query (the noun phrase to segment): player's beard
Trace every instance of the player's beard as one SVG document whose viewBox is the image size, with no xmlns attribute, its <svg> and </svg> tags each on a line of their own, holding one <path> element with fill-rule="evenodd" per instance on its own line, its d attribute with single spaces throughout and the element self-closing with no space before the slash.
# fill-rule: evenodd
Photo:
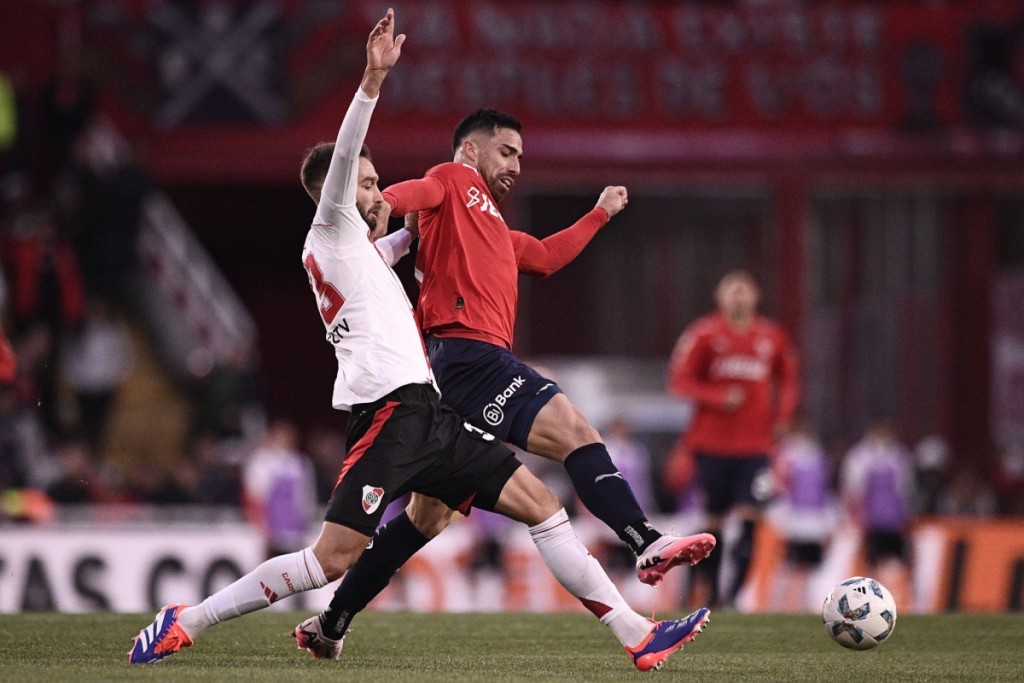
<svg viewBox="0 0 1024 683">
<path fill-rule="evenodd" d="M 378 220 L 376 215 L 370 212 L 373 207 L 367 208 L 357 204 L 357 209 L 360 215 L 371 231 L 376 229 Z"/>
<path fill-rule="evenodd" d="M 508 192 L 514 184 L 516 178 L 512 177 L 512 185 L 506 188 L 504 184 L 501 183 L 502 177 L 481 173 L 484 175 L 484 179 L 489 191 L 496 202 L 500 202 Z"/>
</svg>

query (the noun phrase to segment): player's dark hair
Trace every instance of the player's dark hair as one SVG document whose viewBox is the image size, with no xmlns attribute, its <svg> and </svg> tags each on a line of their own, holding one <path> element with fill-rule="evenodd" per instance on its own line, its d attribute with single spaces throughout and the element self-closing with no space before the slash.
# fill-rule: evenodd
<svg viewBox="0 0 1024 683">
<path fill-rule="evenodd" d="M 728 279 L 738 278 L 745 279 L 751 283 L 756 287 L 760 288 L 760 282 L 758 276 L 751 268 L 743 266 L 731 266 L 722 270 L 721 274 L 717 281 L 719 285 Z"/>
<path fill-rule="evenodd" d="M 309 195 L 314 197 L 314 190 L 321 188 L 328 171 L 335 147 L 335 142 L 319 142 L 307 151 L 301 165 L 300 178 L 303 186 Z M 360 150 L 359 156 L 372 162 L 371 152 L 364 143 Z"/>
<path fill-rule="evenodd" d="M 452 142 L 453 153 L 457 153 L 463 141 L 472 134 L 478 132 L 487 132 L 493 136 L 500 129 L 511 129 L 521 134 L 521 122 L 514 116 L 491 109 L 478 109 L 468 115 L 459 123 L 454 132 Z"/>
</svg>

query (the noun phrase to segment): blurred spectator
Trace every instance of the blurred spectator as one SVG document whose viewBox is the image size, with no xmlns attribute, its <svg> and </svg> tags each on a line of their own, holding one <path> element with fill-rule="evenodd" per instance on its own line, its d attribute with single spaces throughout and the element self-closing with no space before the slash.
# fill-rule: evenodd
<svg viewBox="0 0 1024 683">
<path fill-rule="evenodd" d="M 796 422 L 791 432 L 781 439 L 773 467 L 776 497 L 767 509 L 767 517 L 786 542 L 786 561 L 778 576 L 778 588 L 772 592 L 778 602 L 771 607 L 781 611 L 806 611 L 818 597 L 807 595 L 807 582 L 809 573 L 821 565 L 824 555 L 824 550 L 838 521 L 838 511 L 832 485 L 833 477 L 831 460 L 808 422 L 801 420 Z"/>
<path fill-rule="evenodd" d="M 326 505 L 338 479 L 346 449 L 344 433 L 332 428 L 317 428 L 308 435 L 306 441 L 306 448 L 312 460 L 316 477 L 317 501 L 322 505 Z"/>
<path fill-rule="evenodd" d="M 80 327 L 65 334 L 62 345 L 60 365 L 63 378 L 74 393 L 77 404 L 78 421 L 82 434 L 94 451 L 98 452 L 110 409 L 118 389 L 131 371 L 133 360 L 131 340 L 123 323 L 114 319 L 105 300 L 93 296 L 88 302 L 85 319 Z"/>
<path fill-rule="evenodd" d="M 950 462 L 950 448 L 947 442 L 937 435 L 930 435 L 923 438 L 914 449 L 916 484 L 918 495 L 918 501 L 917 509 L 919 513 L 928 515 L 937 513 L 942 490 L 947 481 Z"/>
<path fill-rule="evenodd" d="M 996 494 L 989 482 L 971 469 L 962 469 L 955 474 L 950 483 L 944 490 L 939 502 L 939 513 L 946 515 L 987 517 L 996 514 L 998 507 L 998 502 Z"/>
<path fill-rule="evenodd" d="M 239 464 L 225 453 L 220 441 L 215 435 L 204 433 L 194 438 L 186 456 L 198 470 L 198 502 L 207 505 L 241 506 L 241 474 Z"/>
<path fill-rule="evenodd" d="M 130 148 L 105 119 L 97 118 L 84 128 L 81 135 L 75 141 L 73 163 L 57 184 L 58 207 L 64 229 L 71 236 L 82 267 L 83 277 L 90 292 L 100 295 L 119 308 L 133 305 L 134 281 L 138 274 L 137 240 L 141 223 L 143 202 L 152 187 L 149 178 L 134 161 Z"/>
<path fill-rule="evenodd" d="M 56 376 L 51 359 L 55 356 L 53 349 L 55 344 L 53 334 L 49 327 L 43 322 L 37 322 L 22 333 L 17 339 L 15 352 L 18 362 L 14 387 L 14 393 L 18 404 L 28 410 L 41 421 L 41 427 L 49 435 L 57 435 L 61 433 Z"/>
<path fill-rule="evenodd" d="M 23 101 L 18 84 L 19 78 L 17 74 L 0 72 L 0 219 L 2 219 L 10 202 L 16 197 L 27 195 L 30 182 L 26 127 L 27 120 L 24 113 Z"/>
<path fill-rule="evenodd" d="M 914 487 L 913 461 L 908 450 L 897 438 L 891 416 L 883 415 L 872 420 L 864 437 L 852 447 L 843 462 L 840 480 L 843 501 L 851 518 L 857 521 L 864 533 L 868 575 L 874 576 L 890 588 L 900 604 L 908 604 L 910 583 L 908 568 L 908 534 L 913 517 Z"/>
<path fill-rule="evenodd" d="M 93 87 L 83 74 L 83 63 L 77 55 L 72 54 L 61 59 L 56 72 L 42 94 L 40 112 L 45 133 L 46 149 L 46 170 L 49 177 L 53 177 L 69 164 L 73 146 L 90 121 L 94 119 L 97 108 Z"/>
<path fill-rule="evenodd" d="M 1000 514 L 1009 515 L 1024 516 L 1024 447 L 1019 443 L 999 448 L 995 464 L 996 470 L 995 483 L 998 494 L 998 510 Z"/>
<path fill-rule="evenodd" d="M 224 361 L 214 366 L 208 374 L 197 380 L 194 396 L 195 411 L 193 429 L 195 433 L 210 433 L 222 439 L 249 439 L 256 428 L 262 428 L 263 418 L 261 399 L 261 380 L 255 350 L 240 343 Z"/>
<path fill-rule="evenodd" d="M 745 582 L 754 550 L 754 535 L 762 501 L 755 488 L 759 479 L 766 477 L 776 438 L 785 431 L 797 405 L 799 396 L 797 352 L 782 327 L 758 313 L 760 290 L 753 274 L 745 270 L 730 270 L 720 280 L 715 290 L 716 312 L 698 319 L 686 328 L 675 347 L 669 369 L 668 389 L 673 395 L 693 401 L 694 417 L 685 438 L 685 445 L 695 456 L 697 482 L 703 495 L 708 531 L 721 537 L 724 518 L 731 513 L 740 519 L 740 535 L 728 548 L 734 575 L 728 586 L 721 586 L 722 557 L 727 548 L 720 547 L 698 566 L 697 573 L 708 585 L 710 606 L 732 605 Z"/>
<path fill-rule="evenodd" d="M 6 270 L 10 285 L 15 329 L 20 332 L 38 322 L 44 322 L 53 334 L 78 324 L 84 313 L 84 289 L 77 258 L 70 242 L 59 234 L 50 211 L 39 209 L 20 213 L 12 219 L 6 247 Z"/>
<path fill-rule="evenodd" d="M 310 526 L 316 512 L 316 486 L 314 469 L 308 456 L 298 450 L 299 439 L 295 425 L 286 420 L 276 420 L 271 423 L 263 440 L 243 466 L 243 487 L 246 512 L 250 520 L 260 528 L 264 535 L 267 558 L 301 549 L 307 544 Z"/>
<path fill-rule="evenodd" d="M 81 441 L 67 441 L 60 445 L 57 452 L 61 472 L 59 478 L 48 486 L 46 492 L 56 504 L 79 504 L 108 502 L 112 496 L 105 474 L 97 467 L 87 445 Z"/>
<path fill-rule="evenodd" d="M 29 474 L 17 433 L 17 406 L 13 391 L 7 387 L 0 387 L 0 491 L 7 489 L 24 487 L 28 484 Z"/>
</svg>

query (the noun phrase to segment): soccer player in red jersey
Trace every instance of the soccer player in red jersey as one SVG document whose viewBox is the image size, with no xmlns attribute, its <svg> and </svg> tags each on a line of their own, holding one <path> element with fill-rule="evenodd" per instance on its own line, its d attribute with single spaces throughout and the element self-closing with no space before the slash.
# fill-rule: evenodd
<svg viewBox="0 0 1024 683">
<path fill-rule="evenodd" d="M 696 457 L 697 483 L 702 492 L 710 530 L 719 531 L 726 512 L 735 509 L 741 519 L 742 531 L 731 552 L 737 569 L 723 602 L 733 602 L 746 577 L 752 555 L 755 524 L 759 516 L 759 504 L 754 485 L 759 476 L 766 474 L 777 437 L 787 430 L 799 400 L 798 356 L 785 331 L 776 323 L 758 314 L 759 288 L 753 275 L 745 270 L 733 270 L 722 276 L 715 293 L 718 311 L 694 321 L 681 336 L 671 357 L 668 386 L 670 393 L 694 401 L 695 415 L 684 440 L 688 451 Z M 719 604 L 720 553 L 715 555 L 701 567 L 710 582 L 712 604 Z"/>
<path fill-rule="evenodd" d="M 710 554 L 716 542 L 714 536 L 704 533 L 683 537 L 661 533 L 649 524 L 629 485 L 613 463 L 600 435 L 555 383 L 519 360 L 511 351 L 520 273 L 546 277 L 569 263 L 628 201 L 626 187 L 606 186 L 593 209 L 569 227 L 542 240 L 508 227 L 497 205 L 518 180 L 523 149 L 520 121 L 507 114 L 485 109 L 471 113 L 457 127 L 453 136 L 454 161 L 430 168 L 424 178 L 401 182 L 382 191 L 394 215 L 418 212 L 419 247 L 416 265 L 421 284 L 417 315 L 443 400 L 469 423 L 527 451 L 563 463 L 583 504 L 617 534 L 638 556 L 636 567 L 639 580 L 655 586 L 672 566 L 698 563 Z M 342 637 L 354 617 L 384 588 L 401 565 L 447 525 L 453 512 L 437 502 L 415 494 L 405 512 L 378 530 L 372 546 L 346 576 L 320 620 L 334 639 Z"/>
</svg>

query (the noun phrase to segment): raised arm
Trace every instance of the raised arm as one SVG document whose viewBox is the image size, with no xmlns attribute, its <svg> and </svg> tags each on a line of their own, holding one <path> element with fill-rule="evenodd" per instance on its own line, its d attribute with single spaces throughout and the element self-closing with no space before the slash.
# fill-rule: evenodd
<svg viewBox="0 0 1024 683">
<path fill-rule="evenodd" d="M 378 22 L 369 36 L 366 49 L 367 64 L 360 87 L 342 122 L 335 145 L 334 154 L 321 191 L 320 204 L 325 202 L 336 207 L 354 205 L 357 182 L 359 153 L 364 141 L 372 112 L 382 84 L 388 72 L 398 60 L 406 35 L 394 36 L 394 11 L 389 8 L 385 17 Z"/>
<path fill-rule="evenodd" d="M 609 186 L 603 191 L 595 207 L 570 227 L 541 240 L 522 232 L 512 231 L 511 235 L 519 272 L 531 275 L 546 277 L 556 272 L 573 260 L 609 220 L 613 216 L 624 208 L 628 202 L 626 188 Z"/>
</svg>

